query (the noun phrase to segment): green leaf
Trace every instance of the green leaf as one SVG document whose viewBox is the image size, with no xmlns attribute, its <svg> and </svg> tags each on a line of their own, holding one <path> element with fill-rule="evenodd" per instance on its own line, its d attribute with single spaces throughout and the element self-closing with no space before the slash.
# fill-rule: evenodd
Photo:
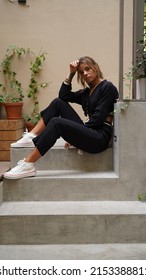
<svg viewBox="0 0 146 280">
<path fill-rule="evenodd" d="M 140 194 L 138 194 L 138 199 L 141 201 L 146 201 L 146 195 Z"/>
</svg>

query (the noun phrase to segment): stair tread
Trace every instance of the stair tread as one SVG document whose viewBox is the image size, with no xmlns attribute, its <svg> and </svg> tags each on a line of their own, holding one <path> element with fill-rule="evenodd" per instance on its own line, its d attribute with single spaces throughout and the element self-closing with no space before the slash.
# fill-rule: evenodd
<svg viewBox="0 0 146 280">
<path fill-rule="evenodd" d="M 34 177 L 30 177 L 26 179 L 34 179 L 38 180 L 38 179 L 43 177 L 43 178 L 47 177 L 46 178 L 50 177 L 48 178 L 118 178 L 118 176 L 115 172 L 111 171 L 99 172 L 94 171 L 94 172 L 89 171 L 75 170 L 40 170 L 36 171 L 36 176 Z"/>
<path fill-rule="evenodd" d="M 0 260 L 28 260 L 32 259 L 39 260 L 80 260 L 110 260 L 144 260 L 146 255 L 146 243 L 136 244 L 138 243 L 130 244 L 125 244 L 68 244 L 46 245 L 48 244 L 42 245 L 4 245 L 0 246 Z"/>
<path fill-rule="evenodd" d="M 37 215 L 94 215 L 146 215 L 146 203 L 144 203 L 137 201 L 81 201 L 54 201 L 56 202 L 48 201 L 41 201 L 43 202 L 35 201 L 29 202 L 5 202 L 1 205 L 0 210 L 0 216 L 6 216 Z"/>
<path fill-rule="evenodd" d="M 72 179 L 80 178 L 78 179 L 83 178 L 89 179 L 92 178 L 118 178 L 118 175 L 113 171 L 105 171 L 101 172 L 93 171 L 94 172 L 90 171 L 77 170 L 73 169 L 72 170 L 68 169 L 70 170 L 36 170 L 36 176 L 32 177 L 28 177 L 20 179 L 18 180 L 35 180 L 49 178 L 56 178 L 54 179 L 63 178 L 74 178 Z M 15 179 L 15 183 L 17 182 Z M 12 182 L 11 180 L 10 182 Z"/>
</svg>

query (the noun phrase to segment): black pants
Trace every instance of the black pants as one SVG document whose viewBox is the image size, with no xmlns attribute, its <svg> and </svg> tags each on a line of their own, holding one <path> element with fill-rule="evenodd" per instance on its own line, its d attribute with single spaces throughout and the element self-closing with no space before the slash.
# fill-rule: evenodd
<svg viewBox="0 0 146 280">
<path fill-rule="evenodd" d="M 55 98 L 46 109 L 41 112 L 41 116 L 46 126 L 45 130 L 32 140 L 42 156 L 53 146 L 58 138 L 62 137 L 66 141 L 75 147 L 89 153 L 98 153 L 104 150 L 108 147 L 112 132 L 112 127 L 105 124 L 99 129 L 94 129 L 86 127 L 80 117 L 70 105 L 59 98 Z"/>
</svg>

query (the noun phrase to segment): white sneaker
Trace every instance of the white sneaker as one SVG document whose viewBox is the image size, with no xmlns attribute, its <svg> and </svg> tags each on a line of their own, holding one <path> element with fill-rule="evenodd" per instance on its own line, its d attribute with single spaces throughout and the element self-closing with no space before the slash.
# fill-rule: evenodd
<svg viewBox="0 0 146 280">
<path fill-rule="evenodd" d="M 23 160 L 20 160 L 17 164 L 17 166 L 13 168 L 9 171 L 5 172 L 3 175 L 4 178 L 9 179 L 16 179 L 28 177 L 35 176 L 36 172 L 35 168 L 34 163 L 26 162 L 24 158 Z"/>
<path fill-rule="evenodd" d="M 36 135 L 35 134 L 30 132 L 28 133 L 29 132 L 24 132 L 21 139 L 20 139 L 16 142 L 11 144 L 11 147 L 17 148 L 24 147 L 34 147 L 34 144 L 32 140 L 35 136 L 36 138 Z"/>
</svg>

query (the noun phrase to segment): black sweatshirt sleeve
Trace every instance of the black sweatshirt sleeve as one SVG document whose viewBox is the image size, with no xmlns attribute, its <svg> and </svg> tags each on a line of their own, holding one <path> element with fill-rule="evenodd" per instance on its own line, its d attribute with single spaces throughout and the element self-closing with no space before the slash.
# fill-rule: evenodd
<svg viewBox="0 0 146 280">
<path fill-rule="evenodd" d="M 59 98 L 67 102 L 69 102 L 76 103 L 81 105 L 82 98 L 81 95 L 82 90 L 76 91 L 77 92 L 72 92 L 72 87 L 71 85 L 67 85 L 64 83 L 63 82 L 59 91 Z"/>
</svg>

